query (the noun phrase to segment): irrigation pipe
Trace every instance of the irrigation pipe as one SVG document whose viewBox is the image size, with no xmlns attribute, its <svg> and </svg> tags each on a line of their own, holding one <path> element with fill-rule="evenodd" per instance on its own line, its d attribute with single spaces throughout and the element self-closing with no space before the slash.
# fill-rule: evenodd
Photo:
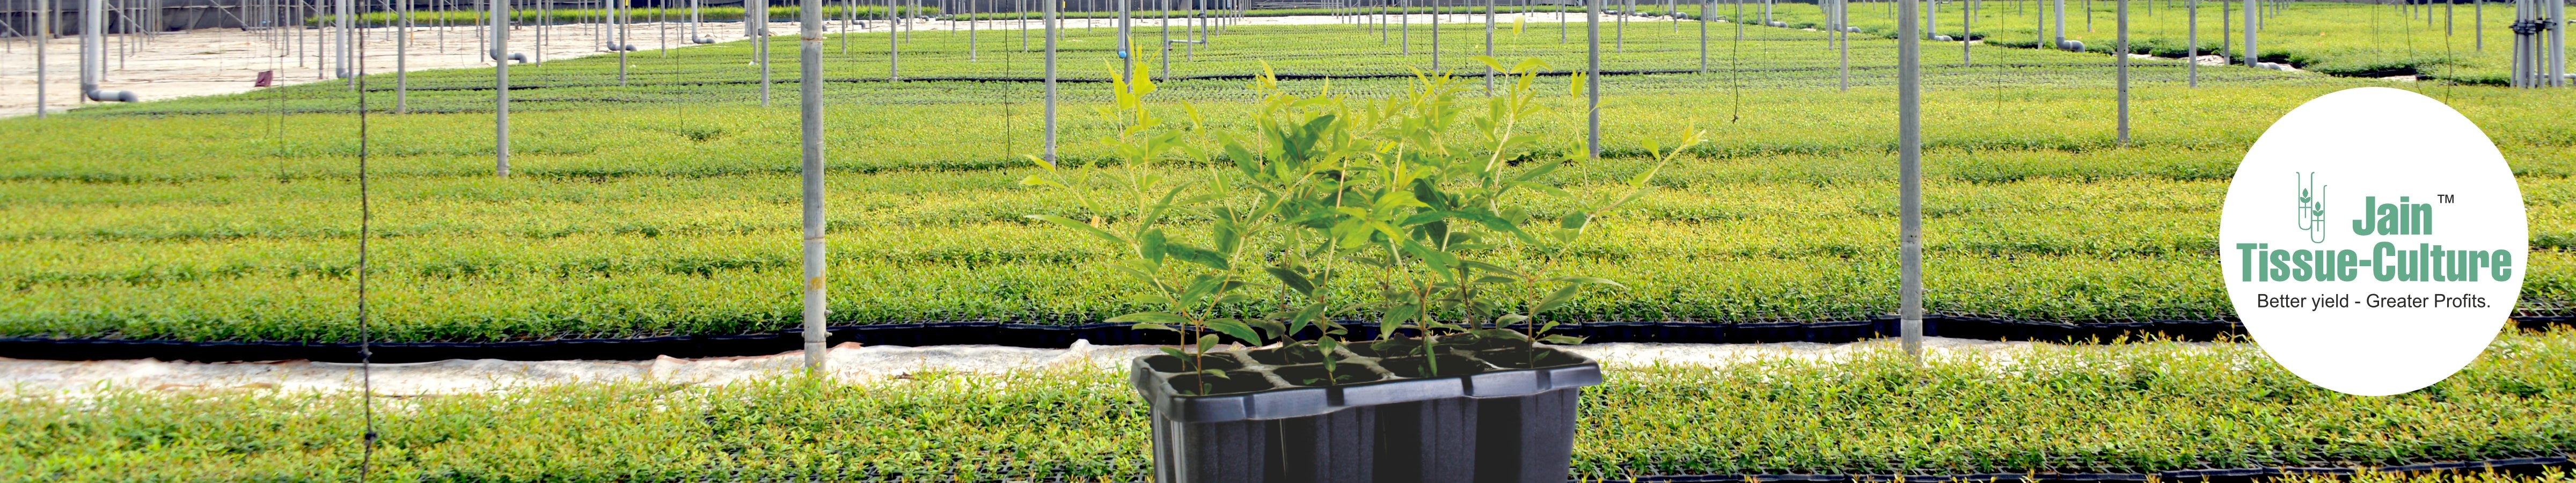
<svg viewBox="0 0 2576 483">
<path fill-rule="evenodd" d="M 81 91 L 84 98 L 91 101 L 108 102 L 136 102 L 136 95 L 130 91 L 109 91 L 100 89 L 99 85 L 104 79 L 106 49 L 102 36 L 104 25 L 104 0 L 90 0 L 83 9 Z"/>
</svg>

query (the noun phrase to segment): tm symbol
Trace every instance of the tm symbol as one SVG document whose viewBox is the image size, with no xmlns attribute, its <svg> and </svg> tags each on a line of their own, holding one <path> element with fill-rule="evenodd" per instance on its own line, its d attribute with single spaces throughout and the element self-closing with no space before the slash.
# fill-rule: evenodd
<svg viewBox="0 0 2576 483">
<path fill-rule="evenodd" d="M 2438 202 L 2443 204 L 2454 203 L 2456 200 L 2456 195 L 2450 194 L 2437 194 Z"/>
</svg>

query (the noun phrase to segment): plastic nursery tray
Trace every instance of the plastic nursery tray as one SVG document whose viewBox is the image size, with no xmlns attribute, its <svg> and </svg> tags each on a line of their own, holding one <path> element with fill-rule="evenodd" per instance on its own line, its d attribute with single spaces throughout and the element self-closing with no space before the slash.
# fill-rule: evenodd
<svg viewBox="0 0 2576 483">
<path fill-rule="evenodd" d="M 1168 365 L 1179 360 L 1168 356 L 1143 357 L 1131 362 L 1131 382 L 1152 408 L 1156 480 L 1169 483 L 1222 482 L 1486 482 L 1553 483 L 1567 481 L 1579 388 L 1602 382 L 1597 362 L 1559 349 L 1512 340 L 1516 347 L 1471 351 L 1442 346 L 1442 375 L 1421 374 L 1421 356 L 1376 357 L 1346 348 L 1336 351 L 1344 372 L 1374 376 L 1375 380 L 1317 387 L 1292 384 L 1281 372 L 1321 372 L 1322 363 L 1272 364 L 1241 350 L 1213 354 L 1218 361 L 1203 368 L 1225 370 L 1232 380 L 1265 389 L 1188 396 L 1174 383 L 1193 384 L 1198 375 L 1176 367 L 1155 368 L 1157 358 Z M 1548 361 L 1542 367 L 1510 369 L 1485 359 L 1512 350 L 1531 350 L 1531 359 Z"/>
</svg>

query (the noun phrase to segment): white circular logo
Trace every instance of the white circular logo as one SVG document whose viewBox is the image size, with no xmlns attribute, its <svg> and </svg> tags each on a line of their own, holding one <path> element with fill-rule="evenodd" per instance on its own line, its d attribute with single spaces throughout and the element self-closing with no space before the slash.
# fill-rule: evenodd
<svg viewBox="0 0 2576 483">
<path fill-rule="evenodd" d="M 2308 381 L 2333 391 L 2368 396 L 2399 394 L 2426 387 L 2455 373 L 2482 352 L 2510 317 L 2528 268 L 2526 213 L 2516 180 L 2500 152 L 2474 123 L 2438 101 L 2406 90 L 2371 87 L 2335 92 L 2307 102 L 2275 122 L 2250 149 L 2236 171 L 2222 212 L 2219 245 L 2228 296 L 2251 337 L 2272 359 Z"/>
</svg>

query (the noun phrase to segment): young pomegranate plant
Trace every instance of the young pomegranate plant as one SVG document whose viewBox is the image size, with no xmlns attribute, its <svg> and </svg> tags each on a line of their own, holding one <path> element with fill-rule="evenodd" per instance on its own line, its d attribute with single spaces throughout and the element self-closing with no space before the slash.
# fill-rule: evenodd
<svg viewBox="0 0 2576 483">
<path fill-rule="evenodd" d="M 1323 92 L 1306 96 L 1286 90 L 1266 68 L 1251 87 L 1264 97 L 1247 133 L 1205 130 L 1194 112 L 1190 128 L 1166 128 L 1142 99 L 1154 89 L 1143 68 L 1114 80 L 1116 103 L 1102 111 L 1121 129 L 1108 140 L 1118 166 L 1069 167 L 1038 159 L 1043 171 L 1022 184 L 1070 191 L 1093 216 L 1088 221 L 1057 215 L 1028 215 L 1112 244 L 1121 256 L 1107 264 L 1147 288 L 1135 298 L 1156 309 L 1108 318 L 1143 329 L 1181 332 L 1183 346 L 1165 349 L 1203 395 L 1238 374 L 1239 361 L 1213 352 L 1225 337 L 1274 349 L 1296 363 L 1324 363 L 1323 375 L 1287 382 L 1299 385 L 1333 385 L 1375 378 L 1338 372 L 1349 328 L 1336 320 L 1373 319 L 1377 328 L 1369 354 L 1420 356 L 1426 375 L 1452 375 L 1470 368 L 1441 368 L 1443 336 L 1455 336 L 1458 344 L 1577 343 L 1580 339 L 1547 333 L 1557 325 L 1536 316 L 1565 305 L 1588 287 L 1621 288 L 1608 279 L 1557 273 L 1556 267 L 1598 217 L 1647 195 L 1654 174 L 1702 137 L 1696 130 L 1671 149 L 1652 148 L 1658 163 L 1630 179 L 1628 189 L 1599 200 L 1578 200 L 1570 213 L 1539 218 L 1523 206 L 1530 197 L 1577 197 L 1543 179 L 1570 159 L 1538 159 L 1542 134 L 1526 131 L 1524 120 L 1544 113 L 1534 82 L 1545 65 L 1532 59 L 1507 68 L 1490 58 L 1483 61 L 1514 79 L 1507 92 L 1474 102 L 1456 77 L 1418 74 L 1407 93 L 1379 101 L 1357 101 Z M 1205 177 L 1167 180 L 1146 167 L 1157 162 L 1208 167 Z M 1100 215 L 1110 208 L 1130 213 L 1123 221 Z"/>
</svg>

